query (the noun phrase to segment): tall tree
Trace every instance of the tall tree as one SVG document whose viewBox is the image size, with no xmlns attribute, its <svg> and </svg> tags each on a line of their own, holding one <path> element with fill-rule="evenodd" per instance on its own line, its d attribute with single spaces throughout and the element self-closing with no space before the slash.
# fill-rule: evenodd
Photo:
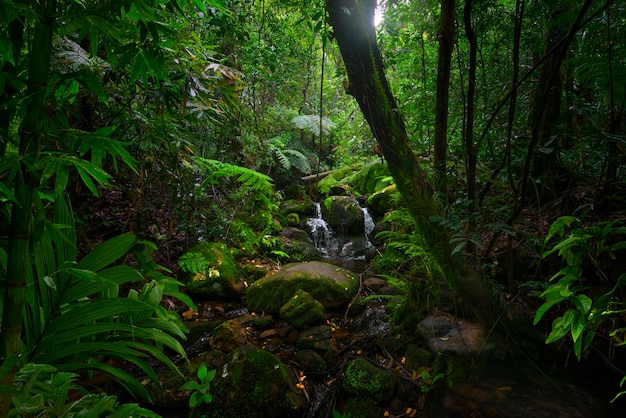
<svg viewBox="0 0 626 418">
<path fill-rule="evenodd" d="M 483 280 L 479 272 L 469 265 L 463 263 L 462 259 L 454 257 L 450 248 L 446 232 L 430 221 L 430 216 L 438 214 L 438 208 L 433 196 L 433 188 L 410 147 L 403 119 L 397 108 L 395 100 L 385 76 L 385 71 L 377 41 L 374 20 L 376 0 L 361 1 L 357 0 L 326 0 L 328 13 L 345 65 L 349 81 L 347 92 L 355 98 L 382 150 L 398 189 L 404 198 L 405 205 L 410 212 L 429 249 L 437 261 L 449 283 L 458 289 L 464 303 L 474 318 L 491 325 L 495 322 L 494 308 L 484 301 L 492 301 L 492 293 Z"/>
<path fill-rule="evenodd" d="M 435 171 L 439 178 L 437 182 L 442 191 L 445 191 L 446 185 L 446 164 L 447 142 L 448 118 L 449 88 L 450 82 L 451 62 L 453 47 L 455 19 L 455 0 L 442 0 L 440 14 L 440 27 L 438 37 L 439 46 L 438 55 L 437 80 L 435 111 L 435 122 L 433 154 L 433 163 Z"/>
</svg>

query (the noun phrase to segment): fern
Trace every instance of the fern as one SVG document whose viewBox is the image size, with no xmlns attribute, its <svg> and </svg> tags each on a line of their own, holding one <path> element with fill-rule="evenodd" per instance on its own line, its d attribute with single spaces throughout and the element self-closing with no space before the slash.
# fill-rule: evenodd
<svg viewBox="0 0 626 418">
<path fill-rule="evenodd" d="M 295 127 L 306 130 L 315 136 L 320 136 L 320 126 L 321 124 L 321 130 L 324 135 L 328 135 L 335 126 L 335 124 L 327 117 L 322 117 L 320 124 L 320 119 L 319 115 L 301 115 L 293 118 L 292 122 Z"/>
<path fill-rule="evenodd" d="M 268 176 L 251 169 L 214 160 L 197 157 L 196 160 L 199 166 L 205 169 L 209 176 L 203 183 L 213 185 L 217 185 L 223 182 L 224 178 L 235 179 L 244 186 L 251 189 L 256 192 L 268 192 L 272 190 L 273 184 L 273 180 Z"/>
</svg>

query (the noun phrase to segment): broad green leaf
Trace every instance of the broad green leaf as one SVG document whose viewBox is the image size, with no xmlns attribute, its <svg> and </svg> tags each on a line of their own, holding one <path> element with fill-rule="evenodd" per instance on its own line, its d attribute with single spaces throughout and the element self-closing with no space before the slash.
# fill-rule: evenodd
<svg viewBox="0 0 626 418">
<path fill-rule="evenodd" d="M 554 305 L 564 300 L 565 300 L 565 298 L 559 297 L 557 298 L 551 299 L 545 302 L 540 306 L 535 315 L 534 322 L 533 320 L 533 325 L 536 325 L 547 311 L 548 310 Z"/>
<path fill-rule="evenodd" d="M 571 321 L 568 325 L 564 323 L 563 317 L 558 317 L 553 321 L 552 328 L 551 332 L 546 339 L 545 344 L 549 344 L 562 338 L 570 331 Z"/>
<path fill-rule="evenodd" d="M 95 271 L 96 272 L 113 263 L 128 253 L 138 239 L 131 233 L 126 233 L 110 239 L 104 242 L 97 247 L 80 260 L 77 267 L 82 269 Z"/>
<path fill-rule="evenodd" d="M 580 338 L 582 334 L 586 327 L 586 322 L 585 317 L 578 312 L 575 312 L 574 316 L 574 320 L 572 321 L 571 328 L 571 334 L 574 342 L 576 343 Z"/>
</svg>

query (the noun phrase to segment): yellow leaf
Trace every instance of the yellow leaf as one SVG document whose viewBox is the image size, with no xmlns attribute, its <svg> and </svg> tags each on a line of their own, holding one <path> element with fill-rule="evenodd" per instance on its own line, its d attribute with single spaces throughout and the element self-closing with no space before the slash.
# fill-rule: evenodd
<svg viewBox="0 0 626 418">
<path fill-rule="evenodd" d="M 502 386 L 498 388 L 498 390 L 503 391 L 509 391 L 513 388 L 510 386 Z"/>
</svg>

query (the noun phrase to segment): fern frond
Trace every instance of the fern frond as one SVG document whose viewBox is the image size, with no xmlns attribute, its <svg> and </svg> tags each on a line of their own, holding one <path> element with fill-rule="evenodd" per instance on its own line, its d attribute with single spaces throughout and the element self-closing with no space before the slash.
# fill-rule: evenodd
<svg viewBox="0 0 626 418">
<path fill-rule="evenodd" d="M 310 163 L 306 156 L 299 151 L 291 149 L 287 149 L 282 151 L 283 155 L 287 155 L 291 157 L 290 159 L 290 165 L 294 167 L 302 173 L 305 174 L 310 174 L 312 170 Z"/>
<path fill-rule="evenodd" d="M 231 178 L 236 180 L 244 186 L 252 189 L 257 192 L 266 192 L 272 189 L 273 178 L 251 169 L 214 160 L 197 157 L 196 160 L 199 165 L 206 170 L 210 177 L 203 182 L 214 185 L 221 183 L 224 178 Z"/>
<path fill-rule="evenodd" d="M 320 136 L 320 119 L 319 115 L 300 115 L 293 118 L 292 121 L 293 125 L 298 128 L 307 130 L 310 133 L 316 136 Z M 321 130 L 324 135 L 328 135 L 335 126 L 335 124 L 327 117 L 322 117 L 321 122 Z"/>
</svg>

